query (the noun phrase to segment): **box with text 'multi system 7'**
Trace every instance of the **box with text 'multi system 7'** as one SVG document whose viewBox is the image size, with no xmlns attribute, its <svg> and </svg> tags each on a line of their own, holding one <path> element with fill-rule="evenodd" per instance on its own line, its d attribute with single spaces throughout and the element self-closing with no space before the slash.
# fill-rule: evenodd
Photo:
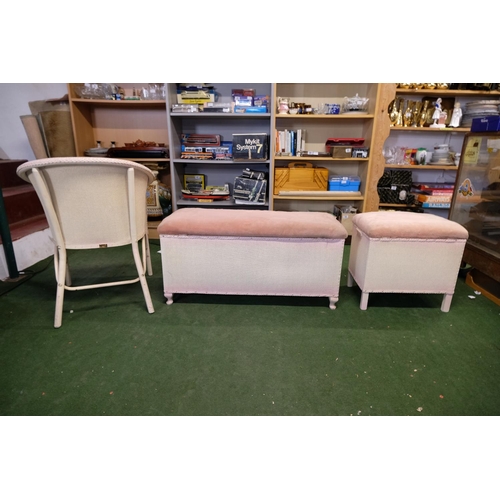
<svg viewBox="0 0 500 500">
<path fill-rule="evenodd" d="M 252 161 L 260 161 L 267 160 L 268 156 L 268 135 L 265 133 L 248 133 L 246 134 L 233 134 L 233 160 Z"/>
</svg>

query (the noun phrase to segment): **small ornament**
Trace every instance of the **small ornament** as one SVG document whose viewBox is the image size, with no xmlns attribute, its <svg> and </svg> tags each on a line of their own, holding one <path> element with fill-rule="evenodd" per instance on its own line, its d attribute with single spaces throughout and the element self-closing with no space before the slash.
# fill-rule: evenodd
<svg viewBox="0 0 500 500">
<path fill-rule="evenodd" d="M 434 104 L 435 108 L 434 112 L 432 116 L 433 122 L 430 126 L 430 128 L 445 128 L 445 122 L 447 115 L 445 111 L 444 113 L 441 106 L 442 100 L 443 99 L 439 98 L 438 98 Z"/>
<path fill-rule="evenodd" d="M 461 106 L 459 102 L 454 103 L 454 107 L 451 119 L 449 126 L 454 128 L 459 127 L 461 122 L 462 114 Z"/>
</svg>

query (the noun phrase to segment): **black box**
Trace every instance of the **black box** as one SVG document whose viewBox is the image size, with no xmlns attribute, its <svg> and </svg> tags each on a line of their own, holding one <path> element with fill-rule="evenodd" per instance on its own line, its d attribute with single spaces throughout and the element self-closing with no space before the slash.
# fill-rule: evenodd
<svg viewBox="0 0 500 500">
<path fill-rule="evenodd" d="M 412 172 L 409 170 L 386 170 L 383 175 L 379 180 L 377 186 L 377 191 L 380 199 L 380 203 L 395 204 L 402 204 L 411 205 L 415 203 L 415 196 L 411 193 L 412 181 Z"/>
<path fill-rule="evenodd" d="M 233 160 L 248 161 L 263 161 L 268 159 L 268 135 L 265 133 L 250 133 L 246 134 L 233 134 Z"/>
<path fill-rule="evenodd" d="M 264 180 L 253 179 L 242 177 L 236 177 L 234 183 L 233 196 L 236 201 L 241 200 L 246 202 L 263 204 L 266 200 L 267 180 L 263 179 Z"/>
</svg>

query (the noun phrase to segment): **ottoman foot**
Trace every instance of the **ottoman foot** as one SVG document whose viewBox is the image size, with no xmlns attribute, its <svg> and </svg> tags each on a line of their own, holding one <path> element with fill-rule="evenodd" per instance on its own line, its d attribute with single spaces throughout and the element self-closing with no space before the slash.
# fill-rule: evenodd
<svg viewBox="0 0 500 500">
<path fill-rule="evenodd" d="M 453 295 L 454 294 L 444 294 L 441 306 L 441 311 L 444 312 L 449 312 Z"/>
<path fill-rule="evenodd" d="M 338 302 L 339 298 L 337 297 L 329 297 L 329 308 L 333 310 L 336 309 L 336 302 Z"/>
<path fill-rule="evenodd" d="M 166 299 L 167 299 L 166 303 L 167 305 L 171 305 L 173 302 L 173 294 L 165 294 Z"/>
<path fill-rule="evenodd" d="M 348 287 L 352 287 L 354 283 L 354 280 L 352 275 L 348 270 L 347 281 L 347 285 Z"/>
<path fill-rule="evenodd" d="M 368 305 L 369 292 L 362 292 L 360 304 L 360 309 L 362 310 L 366 310 Z"/>
</svg>

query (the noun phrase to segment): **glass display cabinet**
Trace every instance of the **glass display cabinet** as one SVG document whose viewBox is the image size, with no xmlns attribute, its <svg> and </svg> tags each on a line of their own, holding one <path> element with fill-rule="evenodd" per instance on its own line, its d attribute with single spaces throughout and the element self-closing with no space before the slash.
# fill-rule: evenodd
<svg viewBox="0 0 500 500">
<path fill-rule="evenodd" d="M 449 219 L 462 224 L 469 232 L 469 238 L 464 253 L 463 261 L 472 267 L 465 280 L 471 287 L 481 292 L 500 306 L 500 132 L 470 132 L 465 135 L 453 198 L 449 215 Z"/>
</svg>

